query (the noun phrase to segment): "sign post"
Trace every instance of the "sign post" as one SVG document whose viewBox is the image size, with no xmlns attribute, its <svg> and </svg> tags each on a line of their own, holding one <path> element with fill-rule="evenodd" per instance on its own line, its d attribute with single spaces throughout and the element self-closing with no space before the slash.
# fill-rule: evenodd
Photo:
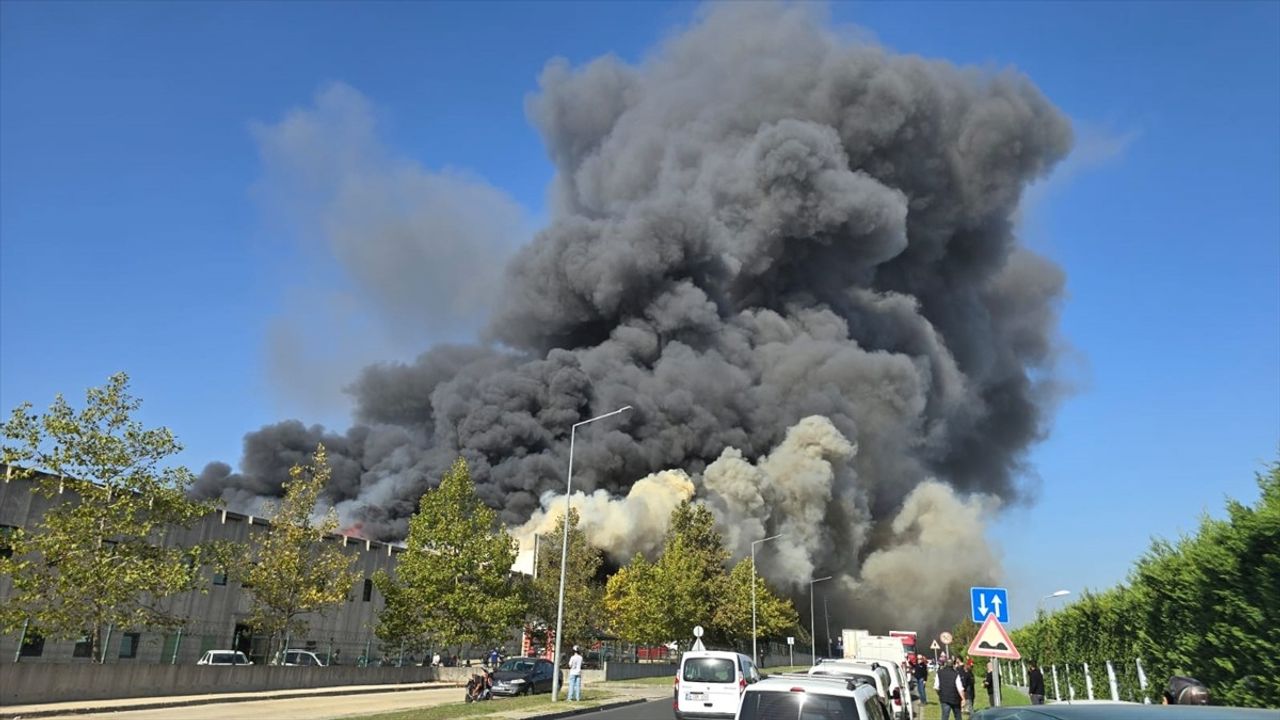
<svg viewBox="0 0 1280 720">
<path fill-rule="evenodd" d="M 795 638 L 792 636 L 787 636 L 787 643 L 789 648 L 790 664 L 792 666 L 794 666 L 794 648 Z"/>
<path fill-rule="evenodd" d="M 969 656 L 982 656 L 992 658 L 991 666 L 993 699 L 998 708 L 1001 704 L 1001 682 L 999 666 L 999 659 L 1020 660 L 1021 656 L 1009 635 L 994 613 L 987 615 L 982 625 L 969 645 L 968 652 Z"/>
<path fill-rule="evenodd" d="M 940 646 L 937 640 L 931 642 L 930 648 L 933 652 L 934 659 L 935 665 L 937 662 L 937 651 L 939 650 Z"/>
</svg>

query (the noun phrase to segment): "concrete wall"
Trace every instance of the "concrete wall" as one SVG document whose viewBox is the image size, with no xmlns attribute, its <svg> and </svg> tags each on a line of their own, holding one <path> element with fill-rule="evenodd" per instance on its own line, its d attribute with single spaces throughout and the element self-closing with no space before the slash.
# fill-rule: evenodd
<svg viewBox="0 0 1280 720">
<path fill-rule="evenodd" d="M 666 677 L 674 677 L 678 665 L 663 663 L 632 663 L 606 662 L 603 671 L 604 678 L 609 681 L 668 676 Z M 585 676 L 584 683 L 588 680 Z"/>
<path fill-rule="evenodd" d="M 263 691 L 355 685 L 418 683 L 437 680 L 462 684 L 476 668 L 388 667 L 362 668 L 351 666 L 323 667 L 158 665 L 105 664 L 0 663 L 0 706 L 101 699 Z"/>
</svg>

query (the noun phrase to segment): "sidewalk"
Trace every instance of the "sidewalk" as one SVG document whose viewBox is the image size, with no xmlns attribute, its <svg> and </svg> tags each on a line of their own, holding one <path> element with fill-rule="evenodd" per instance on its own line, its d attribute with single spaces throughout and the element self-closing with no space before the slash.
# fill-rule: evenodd
<svg viewBox="0 0 1280 720">
<path fill-rule="evenodd" d="M 168 717 L 211 718 L 265 717 L 316 720 L 323 718 L 344 718 L 459 702 L 461 688 L 452 683 L 430 683 L 336 687 L 256 692 L 116 699 L 6 706 L 0 707 L 0 720 L 43 718 L 50 720 L 69 718 L 80 720 L 111 717 L 120 719 Z M 612 697 L 598 701 L 549 704 L 538 708 L 503 710 L 500 701 L 494 703 L 491 717 L 506 720 L 552 719 L 668 697 L 671 690 L 662 686 L 629 685 L 624 681 L 606 684 Z M 368 702 L 352 703 L 363 696 Z M 370 695 L 384 695 L 376 700 Z M 183 712 L 176 712 L 180 708 L 190 708 Z"/>
<path fill-rule="evenodd" d="M 271 700 L 415 691 L 461 687 L 455 684 L 443 682 L 427 682 L 384 685 L 343 686 L 252 692 L 89 700 L 66 702 L 0 706 L 0 720 L 9 720 L 13 718 L 29 718 L 185 707 L 214 704 Z"/>
</svg>

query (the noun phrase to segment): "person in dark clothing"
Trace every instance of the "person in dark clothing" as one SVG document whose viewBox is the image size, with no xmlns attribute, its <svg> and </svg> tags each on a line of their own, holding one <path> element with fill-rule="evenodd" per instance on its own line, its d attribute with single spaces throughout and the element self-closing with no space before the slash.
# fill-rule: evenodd
<svg viewBox="0 0 1280 720">
<path fill-rule="evenodd" d="M 928 661 L 921 656 L 917 656 L 913 672 L 914 679 L 916 680 L 918 693 L 922 704 L 927 705 L 926 686 L 928 675 Z"/>
<path fill-rule="evenodd" d="M 1208 688 L 1199 680 L 1191 677 L 1183 676 L 1172 676 L 1167 687 L 1163 693 L 1162 704 L 1199 705 L 1208 705 L 1210 700 Z"/>
<path fill-rule="evenodd" d="M 947 720 L 953 714 L 957 720 L 961 719 L 961 708 L 964 702 L 965 691 L 959 671 L 959 661 L 957 660 L 948 665 L 940 666 L 935 674 L 934 686 L 941 709 L 941 720 Z"/>
<path fill-rule="evenodd" d="M 962 667 L 960 672 L 963 685 L 965 689 L 965 711 L 971 715 L 974 710 L 975 686 L 975 677 L 973 671 L 973 660 L 969 659 Z"/>
<path fill-rule="evenodd" d="M 1035 661 L 1029 663 L 1028 680 L 1028 692 L 1032 705 L 1043 705 L 1045 696 L 1044 676 Z"/>
<path fill-rule="evenodd" d="M 990 707 L 995 707 L 993 674 L 989 664 L 984 683 L 984 687 L 987 693 Z"/>
</svg>

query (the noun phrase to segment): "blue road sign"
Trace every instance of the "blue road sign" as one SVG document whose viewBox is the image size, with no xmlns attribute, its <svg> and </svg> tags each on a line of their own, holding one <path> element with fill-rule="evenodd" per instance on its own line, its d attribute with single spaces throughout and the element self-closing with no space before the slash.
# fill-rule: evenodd
<svg viewBox="0 0 1280 720">
<path fill-rule="evenodd" d="M 971 600 L 972 620 L 976 623 L 983 623 L 988 615 L 995 615 L 997 620 L 1002 624 L 1008 622 L 1008 601 L 1006 588 L 982 587 L 971 587 Z"/>
</svg>

